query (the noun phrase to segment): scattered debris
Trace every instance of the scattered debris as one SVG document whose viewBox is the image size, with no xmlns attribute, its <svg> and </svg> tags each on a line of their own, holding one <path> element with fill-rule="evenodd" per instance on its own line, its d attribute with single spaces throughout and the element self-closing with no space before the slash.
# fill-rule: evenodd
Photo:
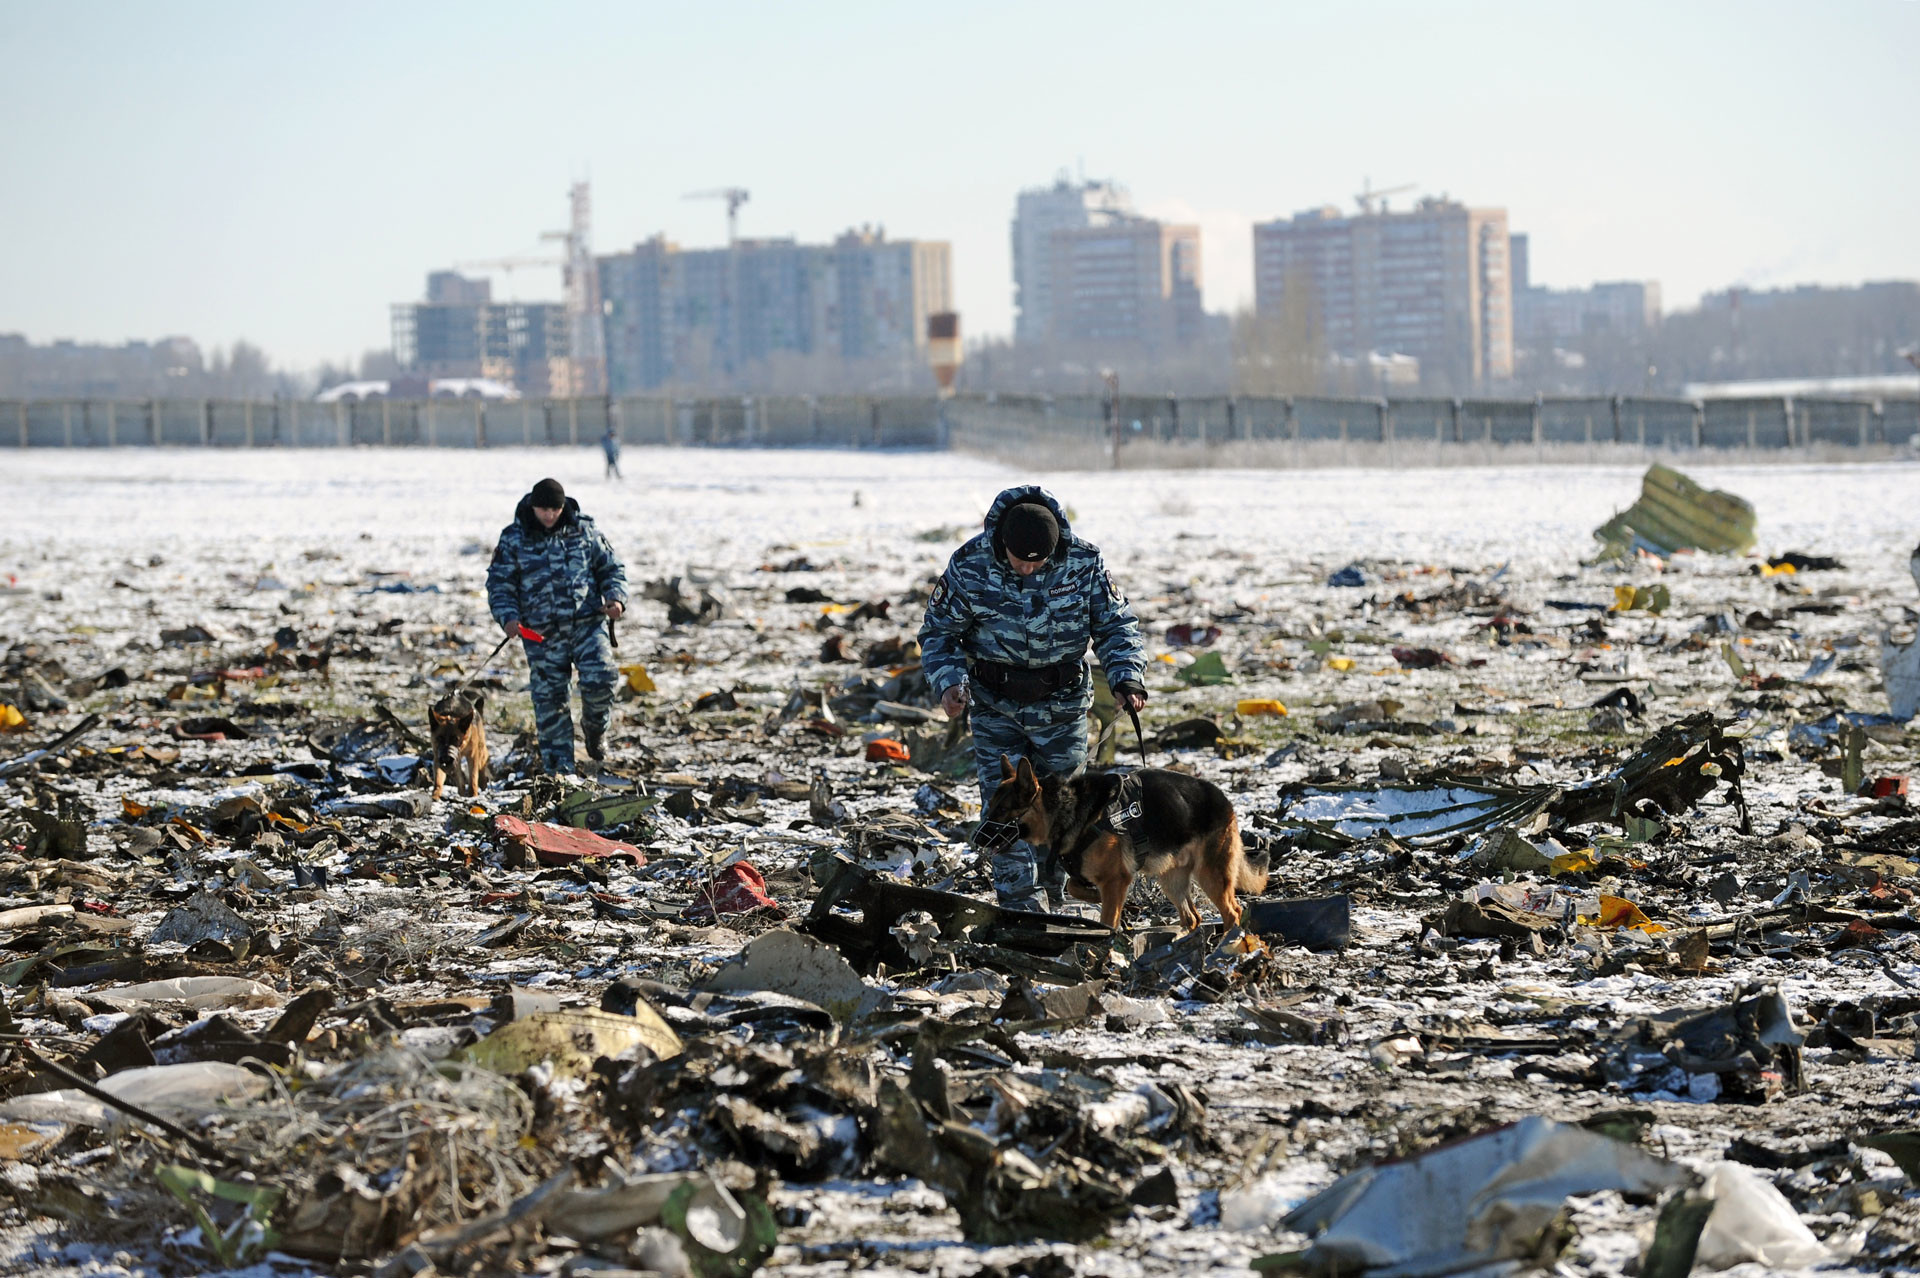
<svg viewBox="0 0 1920 1278">
<path fill-rule="evenodd" d="M 1069 889 L 1043 913 L 1000 909 L 976 833 L 975 740 L 931 695 L 913 635 L 940 548 L 874 528 L 855 539 L 796 501 L 766 542 L 721 542 L 704 518 L 679 525 L 700 562 L 631 601 L 612 728 L 576 776 L 542 771 L 518 665 L 473 588 L 482 564 L 396 502 L 389 536 L 315 544 L 311 534 L 206 530 L 217 556 L 161 526 L 49 542 L 20 573 L 59 573 L 61 600 L 38 588 L 0 602 L 24 623 L 0 649 L 0 701 L 22 719 L 0 742 L 0 1193 L 0 1269 L 116 1263 L 138 1273 L 240 1267 L 376 1274 L 669 1272 L 741 1278 L 762 1266 L 993 1275 L 1085 1269 L 1354 1268 L 1362 1252 L 1405 1274 L 1530 1265 L 1661 1278 L 1720 1263 L 1912 1269 L 1920 1254 L 1907 1097 L 1915 1055 L 1920 833 L 1905 782 L 1920 762 L 1900 701 L 1909 571 L 1876 555 L 1879 524 L 1776 509 L 1782 482 L 1754 473 L 1755 507 L 1822 550 L 1730 563 L 1652 549 L 1584 565 L 1579 545 L 1528 545 L 1495 562 L 1477 525 L 1429 542 L 1334 527 L 1306 542 L 1267 539 L 1276 511 L 1197 509 L 1172 541 L 1111 520 L 1102 540 L 1152 642 L 1143 754 L 1221 785 L 1271 883 L 1239 920 L 1188 929 L 1152 884 L 1110 933 Z M 491 783 L 435 805 L 421 791 L 426 708 L 460 684 L 489 687 Z M 1131 726 L 1097 677 L 1088 730 L 1092 767 L 1138 763 Z M 1723 513 L 1720 499 L 1656 482 L 1645 510 Z M 426 556 L 401 577 L 379 561 L 404 543 Z M 735 504 L 732 488 L 702 483 L 695 501 Z M 140 539 L 172 537 L 164 574 Z"/>
</svg>

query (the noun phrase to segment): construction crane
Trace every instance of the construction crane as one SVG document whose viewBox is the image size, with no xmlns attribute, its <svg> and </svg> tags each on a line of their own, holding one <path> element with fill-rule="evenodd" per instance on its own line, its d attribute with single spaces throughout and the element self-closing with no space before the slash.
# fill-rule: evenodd
<svg viewBox="0 0 1920 1278">
<path fill-rule="evenodd" d="M 722 199 L 727 202 L 728 244 L 733 244 L 737 238 L 737 214 L 740 206 L 749 201 L 750 193 L 746 188 L 728 187 L 686 194 L 683 199 Z"/>
<path fill-rule="evenodd" d="M 1404 184 L 1382 190 L 1373 189 L 1369 178 L 1363 180 L 1363 191 L 1354 197 L 1363 215 L 1370 215 L 1375 211 L 1373 206 L 1375 201 L 1381 201 L 1381 211 L 1386 212 L 1385 199 L 1390 196 L 1412 191 L 1418 189 L 1418 184 Z"/>
<path fill-rule="evenodd" d="M 471 270 L 484 271 L 498 270 L 507 273 L 510 285 L 512 272 L 517 269 L 528 268 L 553 268 L 566 266 L 566 259 L 559 257 L 540 257 L 524 256 L 454 262 L 454 270 L 465 271 Z"/>
</svg>

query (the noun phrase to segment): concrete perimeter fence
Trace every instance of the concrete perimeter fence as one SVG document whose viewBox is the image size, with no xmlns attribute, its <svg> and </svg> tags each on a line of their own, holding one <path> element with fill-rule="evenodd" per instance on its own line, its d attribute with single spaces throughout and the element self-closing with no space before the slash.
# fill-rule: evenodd
<svg viewBox="0 0 1920 1278">
<path fill-rule="evenodd" d="M 1800 459 L 1873 459 L 1913 452 L 1920 444 L 1920 398 L 1683 400 L 1634 397 L 1546 399 L 1368 399 L 1232 397 L 962 395 L 943 401 L 930 396 L 765 396 L 712 398 L 610 397 L 544 400 L 372 400 L 323 404 L 296 400 L 0 400 L 0 448 L 161 446 L 228 448 L 581 446 L 595 444 L 609 427 L 627 445 L 962 450 L 1050 465 L 1123 467 L 1388 465 L 1435 466 L 1537 461 L 1608 461 L 1696 451 Z"/>
<path fill-rule="evenodd" d="M 948 401 L 949 438 L 955 447 L 998 455 L 1022 453 L 1048 465 L 1118 464 L 1123 467 L 1238 466 L 1436 466 L 1544 462 L 1626 461 L 1673 453 L 1706 452 L 1786 459 L 1870 459 L 1910 453 L 1920 444 L 1920 399 L 1733 399 L 1698 401 L 1636 397 L 1537 399 L 1342 399 L 1311 397 L 1004 396 Z"/>
</svg>

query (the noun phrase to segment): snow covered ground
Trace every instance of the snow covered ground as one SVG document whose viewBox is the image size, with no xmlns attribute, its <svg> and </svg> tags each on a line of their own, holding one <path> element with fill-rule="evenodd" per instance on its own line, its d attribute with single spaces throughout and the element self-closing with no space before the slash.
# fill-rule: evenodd
<svg viewBox="0 0 1920 1278">
<path fill-rule="evenodd" d="M 1158 666 L 1148 730 L 1190 715 L 1230 716 L 1235 698 L 1277 697 L 1293 714 L 1243 726 L 1264 748 L 1235 759 L 1188 751 L 1181 758 L 1231 790 L 1244 815 L 1271 810 L 1280 786 L 1335 767 L 1360 780 L 1438 759 L 1504 761 L 1520 779 L 1568 781 L 1592 768 L 1595 747 L 1627 749 L 1654 727 L 1701 708 L 1747 715 L 1756 752 L 1748 789 L 1757 834 L 1743 837 L 1717 797 L 1689 818 L 1682 848 L 1659 863 L 1664 904 L 1698 924 L 1725 917 L 1702 886 L 1727 866 L 1760 879 L 1821 861 L 1819 824 L 1843 798 L 1812 757 L 1787 749 L 1786 729 L 1838 709 L 1881 710 L 1871 640 L 1920 604 L 1906 562 L 1920 531 L 1920 465 L 1688 467 L 1698 482 L 1744 495 L 1759 511 L 1760 551 L 1838 556 L 1845 570 L 1803 576 L 1789 597 L 1741 560 L 1680 556 L 1666 566 L 1591 567 L 1592 530 L 1638 494 L 1640 467 L 1029 473 L 961 455 L 627 449 L 624 482 L 604 481 L 597 451 L 37 451 L 7 454 L 0 475 L 0 619 L 8 640 L 54 647 L 71 672 L 158 663 L 156 631 L 199 622 L 235 644 L 263 641 L 289 621 L 309 634 L 346 623 L 484 634 L 484 554 L 521 494 L 543 474 L 558 477 L 624 554 L 631 583 L 683 575 L 728 592 L 737 616 L 717 626 L 665 633 L 664 607 L 642 602 L 622 629 L 623 658 L 648 662 L 667 708 L 727 685 L 749 706 L 777 706 L 791 685 L 826 686 L 848 670 L 816 663 L 818 607 L 787 604 L 778 589 L 805 579 L 840 599 L 901 598 L 935 574 L 1003 486 L 1039 480 L 1055 490 L 1143 613 L 1152 653 L 1175 657 L 1169 626 L 1220 621 L 1235 684 L 1186 690 Z M 1880 1127 L 1913 1120 L 1912 1066 L 1809 1050 L 1810 1093 L 1742 1110 L 1566 1085 L 1582 1049 L 1534 1060 L 1462 1055 L 1400 1071 L 1371 1050 L 1399 1034 L 1437 1025 L 1531 1027 L 1585 1041 L 1637 1014 L 1723 1002 L 1756 985 L 1778 986 L 1797 1007 L 1902 995 L 1920 983 L 1914 946 L 1896 937 L 1870 963 L 1752 951 L 1698 976 L 1633 963 L 1631 937 L 1604 955 L 1501 956 L 1490 942 L 1420 954 L 1421 919 L 1443 902 L 1423 876 L 1446 868 L 1361 855 L 1290 866 L 1289 895 L 1325 881 L 1358 895 L 1355 948 L 1338 958 L 1286 956 L 1297 1014 L 1344 1020 L 1350 1041 L 1275 1046 L 1247 1040 L 1232 1004 L 1175 1004 L 1171 1022 L 1122 1033 L 1091 1026 L 1045 1037 L 1124 1084 L 1167 1079 L 1204 1089 L 1223 1150 L 1179 1165 L 1181 1209 L 1131 1221 L 1107 1248 L 1072 1255 L 1081 1272 L 1129 1275 L 1241 1266 L 1292 1241 L 1218 1227 L 1217 1196 L 1270 1166 L 1269 1196 L 1292 1203 L 1419 1132 L 1549 1111 L 1566 1117 L 1627 1104 L 1648 1106 L 1671 1154 L 1704 1165 L 1738 1132 L 1805 1140 L 1846 1135 L 1848 1110 Z M 806 1221 L 788 1232 L 777 1264 L 807 1274 L 864 1268 L 969 1275 L 1037 1252 L 966 1248 L 935 1192 L 832 1181 L 783 1191 Z M 711 931 L 593 949 L 576 971 L 495 962 L 472 973 L 594 992 L 621 971 L 662 976 L 728 952 Z M 1394 611 L 1392 597 L 1469 579 L 1487 582 L 1499 580 L 1536 635 L 1498 643 L 1483 617 Z M 1586 1209 L 1570 1271 L 1614 1273 L 1636 1258 L 1652 1212 L 1616 1202 Z M 670 763 L 711 777 L 789 767 L 808 747 L 783 739 L 762 759 L 732 744 L 676 746 L 651 726 L 634 731 Z M 1712 643 L 1686 644 L 1702 618 L 1722 615 L 1749 666 L 1790 679 L 1826 653 L 1840 664 L 1815 690 L 1750 697 Z M 1660 580 L 1673 590 L 1668 616 L 1606 616 L 1604 640 L 1574 629 L 1592 614 L 1552 611 L 1548 599 L 1610 603 L 1614 586 Z M 1395 717 L 1447 726 L 1428 736 L 1315 734 L 1315 716 L 1380 697 L 1404 704 Z M 1805 1167 L 1779 1176 L 1835 1248 L 1856 1246 L 1868 1225 Z M 1647 697 L 1648 718 L 1605 740 L 1586 729 L 1593 698 L 1624 682 Z M 1897 731 L 1870 747 L 1870 771 L 1905 774 L 1917 764 L 1912 741 Z M 674 850 L 762 837 L 745 826 L 668 830 Z M 284 743 L 187 743 L 184 759 L 236 761 Z M 1410 671 L 1389 655 L 1395 644 L 1446 648 L 1458 665 Z M 386 927 L 407 918 L 402 894 L 358 883 Z M 1749 627 L 1747 617 L 1797 601 L 1839 606 Z M 1327 574 L 1355 560 L 1367 565 L 1368 589 L 1329 589 Z M 821 764 L 850 785 L 869 771 L 848 746 Z M 1799 823 L 1812 850 L 1791 843 L 1762 858 L 1761 843 Z M 876 785 L 861 806 L 910 808 L 911 784 L 894 796 Z M 793 577 L 759 570 L 804 554 L 821 570 Z M 458 906 L 437 924 L 470 932 L 485 916 Z M 429 654 L 383 654 L 424 679 Z M 776 830 L 806 806 L 766 800 Z M 892 621 L 909 637 L 918 611 L 896 603 Z M 403 581 L 422 593 L 368 593 Z"/>
<path fill-rule="evenodd" d="M 633 564 L 668 571 L 686 563 L 741 564 L 778 541 L 865 548 L 942 526 L 975 526 L 995 492 L 1013 482 L 1046 482 L 1073 508 L 1080 532 L 1101 545 L 1116 568 L 1167 550 L 1180 534 L 1220 539 L 1278 569 L 1331 558 L 1461 559 L 1563 571 L 1592 553 L 1591 530 L 1637 495 L 1639 467 L 1521 467 L 1481 469 L 1031 473 L 962 455 L 628 448 L 624 482 L 603 481 L 598 453 L 585 450 L 35 451 L 8 453 L 0 470 L 0 561 L 8 572 L 30 571 L 51 544 L 125 555 L 183 547 L 249 561 L 366 534 L 392 567 L 430 573 L 470 539 L 490 541 L 532 480 L 551 473 L 610 531 Z M 1688 468 L 1694 479 L 1744 495 L 1760 510 L 1763 549 L 1816 548 L 1900 571 L 1913 539 L 1920 464 Z"/>
</svg>

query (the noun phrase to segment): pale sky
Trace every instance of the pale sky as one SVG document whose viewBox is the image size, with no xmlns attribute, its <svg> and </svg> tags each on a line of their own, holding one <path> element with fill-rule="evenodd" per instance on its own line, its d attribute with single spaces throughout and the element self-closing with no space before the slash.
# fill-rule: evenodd
<svg viewBox="0 0 1920 1278">
<path fill-rule="evenodd" d="M 569 181 L 592 178 L 598 252 L 662 232 L 689 248 L 724 240 L 723 205 L 682 195 L 728 184 L 750 188 L 741 233 L 823 240 L 855 224 L 952 244 L 964 335 L 1010 331 L 1009 221 L 1017 191 L 1067 168 L 1123 182 L 1144 211 L 1201 224 L 1208 309 L 1251 303 L 1249 224 L 1399 183 L 1508 211 L 1513 229 L 1531 232 L 1534 282 L 1568 286 L 1621 277 L 1658 279 L 1671 310 L 1714 288 L 1920 277 L 1920 3 L 1910 0 L 1767 2 L 1405 3 L 805 3 L 118 3 L 0 0 L 0 332 L 109 341 L 184 333 L 209 346 L 247 337 L 293 368 L 388 345 L 388 305 L 420 296 L 426 272 L 461 260 L 545 252 L 537 233 L 565 225 Z M 516 272 L 514 293 L 558 298 L 558 272 Z"/>
</svg>

